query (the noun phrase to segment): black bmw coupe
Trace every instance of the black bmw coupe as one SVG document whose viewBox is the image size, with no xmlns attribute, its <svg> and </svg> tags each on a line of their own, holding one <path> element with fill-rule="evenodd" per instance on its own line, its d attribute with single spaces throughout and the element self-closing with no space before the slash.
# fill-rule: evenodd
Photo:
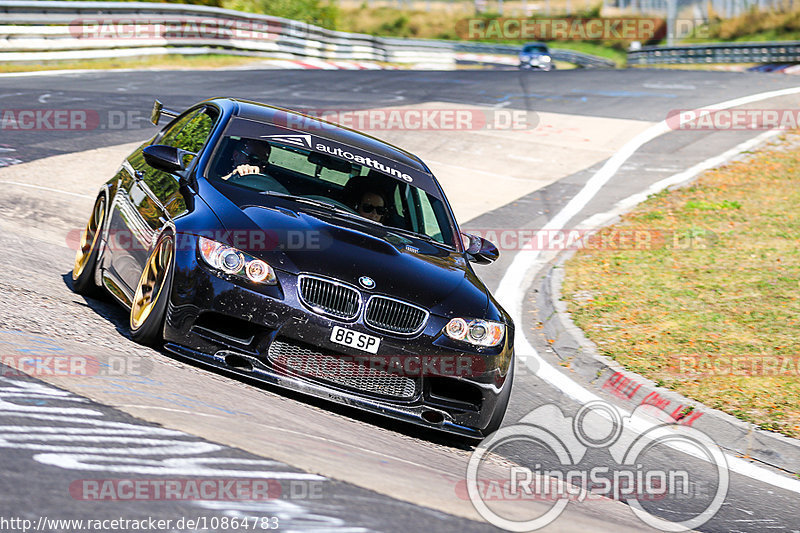
<svg viewBox="0 0 800 533">
<path fill-rule="evenodd" d="M 156 102 L 151 118 L 156 126 L 163 115 L 172 120 L 124 161 L 116 174 L 102 186 L 80 243 L 72 274 L 74 290 L 84 295 L 105 289 L 130 311 L 131 337 L 138 342 L 161 346 L 173 353 L 297 391 L 467 437 L 480 438 L 498 429 L 508 404 L 513 378 L 513 322 L 473 271 L 470 262 L 489 263 L 498 257 L 498 249 L 484 239 L 461 233 L 443 191 L 427 166 L 416 156 L 367 135 L 288 110 L 241 100 L 215 97 L 178 114 Z"/>
</svg>

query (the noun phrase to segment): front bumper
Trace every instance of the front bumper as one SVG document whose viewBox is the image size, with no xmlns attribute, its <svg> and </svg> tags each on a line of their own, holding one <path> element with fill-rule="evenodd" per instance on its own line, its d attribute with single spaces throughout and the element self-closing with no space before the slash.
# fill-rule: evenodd
<svg viewBox="0 0 800 533">
<path fill-rule="evenodd" d="M 363 322 L 362 314 L 352 321 L 340 321 L 313 312 L 300 301 L 297 289 L 297 276 L 278 270 L 278 286 L 251 285 L 212 271 L 199 261 L 190 246 L 176 252 L 175 272 L 164 331 L 165 347 L 174 353 L 238 374 L 310 395 L 394 418 L 468 437 L 481 438 L 497 406 L 504 409 L 511 382 L 506 379 L 513 356 L 510 330 L 500 347 L 475 349 L 447 338 L 441 332 L 448 319 L 431 314 L 423 331 L 411 337 L 376 332 Z M 373 355 L 330 341 L 331 330 L 336 325 L 378 337 L 382 340 L 376 358 L 406 360 L 410 358 L 443 361 L 442 365 L 425 366 L 425 370 L 406 376 L 413 381 L 413 393 L 402 397 L 388 396 L 375 391 L 355 388 L 319 375 L 310 375 L 276 363 L 273 344 L 276 340 L 301 346 L 312 347 L 325 357 L 338 357 L 349 361 Z M 469 367 L 443 363 L 457 359 L 470 361 Z"/>
</svg>

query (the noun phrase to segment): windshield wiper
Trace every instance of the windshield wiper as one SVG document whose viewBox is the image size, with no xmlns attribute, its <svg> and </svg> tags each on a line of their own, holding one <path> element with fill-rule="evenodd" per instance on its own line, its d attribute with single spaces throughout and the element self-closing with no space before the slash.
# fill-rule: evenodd
<svg viewBox="0 0 800 533">
<path fill-rule="evenodd" d="M 275 191 L 263 191 L 259 194 L 269 195 L 311 205 L 325 209 L 355 220 L 368 222 L 375 225 L 385 228 L 387 231 L 401 233 L 410 237 L 420 239 L 445 248 L 452 249 L 453 247 L 430 236 L 410 230 L 393 226 L 389 226 L 349 211 L 333 204 L 319 200 L 304 197 Z"/>
<path fill-rule="evenodd" d="M 350 212 L 340 207 L 330 203 L 319 200 L 273 191 L 263 191 L 259 194 L 264 194 L 287 199 L 301 203 L 305 203 L 311 205 L 346 214 L 353 215 Z"/>
<path fill-rule="evenodd" d="M 452 248 L 452 247 L 428 235 L 420 233 L 410 230 L 403 228 L 399 228 L 391 226 L 386 227 L 391 231 L 401 233 L 405 235 L 423 240 L 430 243 L 448 248 Z"/>
</svg>

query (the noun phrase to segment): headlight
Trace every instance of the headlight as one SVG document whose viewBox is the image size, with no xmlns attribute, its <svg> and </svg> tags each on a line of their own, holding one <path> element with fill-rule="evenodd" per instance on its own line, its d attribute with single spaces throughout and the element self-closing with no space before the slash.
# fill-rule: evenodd
<svg viewBox="0 0 800 533">
<path fill-rule="evenodd" d="M 199 237 L 199 245 L 200 255 L 208 265 L 225 273 L 243 278 L 253 282 L 273 285 L 277 283 L 277 279 L 274 270 L 265 262 L 249 255 L 235 248 L 203 237 Z"/>
<path fill-rule="evenodd" d="M 455 340 L 464 341 L 479 346 L 493 347 L 501 343 L 504 337 L 505 328 L 504 324 L 498 323 L 491 321 L 479 319 L 475 319 L 468 321 L 462 318 L 455 318 L 450 320 L 444 329 L 444 333 L 449 337 Z"/>
<path fill-rule="evenodd" d="M 546 62 L 551 62 L 551 57 L 549 56 L 542 56 L 541 59 L 542 61 L 548 63 Z"/>
</svg>

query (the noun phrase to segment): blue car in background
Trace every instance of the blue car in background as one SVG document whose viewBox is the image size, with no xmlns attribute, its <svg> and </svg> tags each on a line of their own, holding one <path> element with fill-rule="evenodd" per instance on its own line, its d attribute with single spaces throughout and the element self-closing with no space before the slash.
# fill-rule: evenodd
<svg viewBox="0 0 800 533">
<path fill-rule="evenodd" d="M 548 71 L 556 69 L 548 48 L 544 43 L 535 42 L 525 44 L 519 54 L 519 69 L 532 69 Z"/>
</svg>

